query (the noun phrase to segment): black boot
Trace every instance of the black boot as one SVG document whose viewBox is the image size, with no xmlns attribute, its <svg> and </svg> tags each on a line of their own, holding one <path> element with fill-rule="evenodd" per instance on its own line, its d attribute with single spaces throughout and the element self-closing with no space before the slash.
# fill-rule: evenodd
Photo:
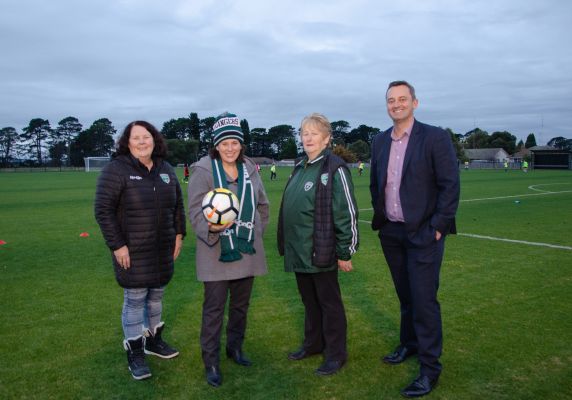
<svg viewBox="0 0 572 400">
<path fill-rule="evenodd" d="M 147 329 L 145 336 L 145 353 L 150 355 L 154 355 L 166 359 L 173 358 L 180 354 L 177 350 L 171 347 L 163 340 L 161 335 L 164 327 L 164 323 L 162 322 L 155 327 L 154 332 Z"/>
<path fill-rule="evenodd" d="M 252 363 L 249 359 L 245 357 L 243 352 L 239 349 L 232 350 L 227 347 L 226 350 L 227 357 L 232 359 L 236 364 L 243 366 L 250 366 L 253 364 Z"/>
<path fill-rule="evenodd" d="M 208 366 L 205 368 L 206 372 L 206 379 L 208 384 L 214 387 L 219 387 L 222 383 L 222 375 L 220 370 L 218 366 L 216 365 L 214 366 Z"/>
<path fill-rule="evenodd" d="M 143 345 L 144 340 L 142 336 L 135 339 L 129 340 L 124 340 L 124 347 L 127 353 L 128 362 L 129 368 L 134 379 L 139 380 L 147 379 L 152 376 L 151 372 L 145 361 L 144 344 Z"/>
</svg>

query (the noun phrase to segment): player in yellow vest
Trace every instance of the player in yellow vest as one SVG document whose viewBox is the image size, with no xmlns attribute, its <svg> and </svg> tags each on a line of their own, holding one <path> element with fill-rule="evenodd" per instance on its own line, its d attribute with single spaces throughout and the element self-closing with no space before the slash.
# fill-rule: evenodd
<svg viewBox="0 0 572 400">
<path fill-rule="evenodd" d="M 271 173 L 271 177 L 269 178 L 272 180 L 277 179 L 276 168 L 276 167 L 275 163 L 273 163 L 270 169 Z"/>
</svg>

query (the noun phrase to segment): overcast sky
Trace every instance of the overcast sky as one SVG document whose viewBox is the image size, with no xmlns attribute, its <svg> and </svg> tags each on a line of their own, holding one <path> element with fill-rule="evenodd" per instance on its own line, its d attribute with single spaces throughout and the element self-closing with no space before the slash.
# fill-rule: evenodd
<svg viewBox="0 0 572 400">
<path fill-rule="evenodd" d="M 87 129 L 95 119 L 108 117 L 119 132 L 130 120 L 147 119 L 160 129 L 165 121 L 198 112 L 200 119 L 229 111 L 249 121 L 250 128 L 266 128 L 285 123 L 298 127 L 302 117 L 312 112 L 323 112 L 331 121 L 347 120 L 353 128 L 363 124 L 385 129 L 391 125 L 383 100 L 388 82 L 404 78 L 415 86 L 420 103 L 415 116 L 424 122 L 452 129 L 462 134 L 476 127 L 492 132 L 506 129 L 523 141 L 532 131 L 540 145 L 557 136 L 572 137 L 572 2 L 563 0 L 500 0 L 492 1 L 432 0 L 400 2 L 380 0 L 323 1 L 303 0 L 266 0 L 244 1 L 222 0 L 0 0 L 0 127 L 13 126 L 19 131 L 33 118 L 47 118 L 53 127 L 66 116 L 76 116 Z"/>
</svg>

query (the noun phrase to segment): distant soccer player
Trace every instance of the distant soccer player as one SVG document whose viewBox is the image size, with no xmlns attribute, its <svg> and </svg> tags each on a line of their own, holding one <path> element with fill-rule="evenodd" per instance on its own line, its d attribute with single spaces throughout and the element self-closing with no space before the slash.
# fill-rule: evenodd
<svg viewBox="0 0 572 400">
<path fill-rule="evenodd" d="M 185 163 L 184 166 L 184 177 L 183 181 L 186 183 L 188 183 L 189 177 L 189 171 L 188 164 Z"/>
<path fill-rule="evenodd" d="M 277 179 L 276 168 L 276 166 L 274 162 L 270 168 L 271 173 L 270 180 L 272 180 Z"/>
</svg>

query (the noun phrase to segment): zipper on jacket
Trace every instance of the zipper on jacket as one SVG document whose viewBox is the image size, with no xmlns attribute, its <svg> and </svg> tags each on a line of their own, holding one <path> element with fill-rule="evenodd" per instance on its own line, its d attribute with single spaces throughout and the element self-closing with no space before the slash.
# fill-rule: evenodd
<svg viewBox="0 0 572 400">
<path fill-rule="evenodd" d="M 157 173 L 153 178 L 153 187 L 155 203 L 155 207 L 157 212 L 156 227 L 156 242 L 157 250 L 156 254 L 157 276 L 157 282 L 159 288 L 161 281 L 160 254 L 160 223 L 161 213 L 158 195 L 156 188 L 156 179 Z"/>
</svg>

